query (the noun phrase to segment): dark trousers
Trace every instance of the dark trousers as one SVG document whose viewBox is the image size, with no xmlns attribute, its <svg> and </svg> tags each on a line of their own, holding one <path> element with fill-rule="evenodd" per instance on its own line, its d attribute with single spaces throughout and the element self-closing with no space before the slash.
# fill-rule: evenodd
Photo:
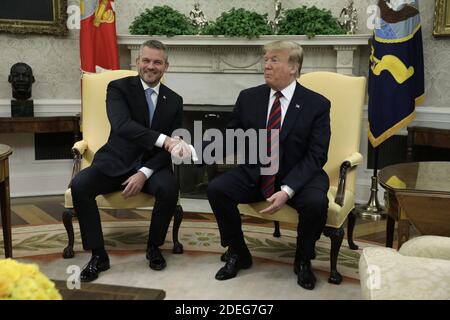
<svg viewBox="0 0 450 320">
<path fill-rule="evenodd" d="M 237 207 L 238 203 L 250 203 L 264 200 L 259 185 L 253 183 L 242 169 L 238 167 L 227 172 L 217 177 L 209 183 L 207 192 L 209 202 L 216 217 L 221 237 L 221 242 L 222 246 L 236 246 L 243 242 L 243 234 L 240 214 Z M 287 204 L 296 209 L 299 214 L 299 223 L 297 227 L 297 257 L 308 260 L 315 258 L 315 243 L 320 237 L 322 231 L 325 226 L 327 217 L 328 203 L 327 192 L 319 189 L 306 186 L 294 195 L 292 199 L 288 200 Z"/>
<path fill-rule="evenodd" d="M 121 185 L 125 180 L 136 172 L 135 170 L 121 176 L 115 177 L 111 177 L 104 174 L 95 166 L 91 166 L 79 172 L 73 179 L 71 189 L 74 207 L 79 222 L 82 241 L 84 250 L 90 250 L 100 248 L 104 246 L 104 242 L 99 211 L 95 200 L 96 196 L 122 190 L 126 187 Z M 155 203 L 153 208 L 149 234 L 149 243 L 159 246 L 164 243 L 168 228 L 176 207 L 179 191 L 177 182 L 172 170 L 165 168 L 153 173 L 144 185 L 141 191 L 155 196 Z"/>
</svg>

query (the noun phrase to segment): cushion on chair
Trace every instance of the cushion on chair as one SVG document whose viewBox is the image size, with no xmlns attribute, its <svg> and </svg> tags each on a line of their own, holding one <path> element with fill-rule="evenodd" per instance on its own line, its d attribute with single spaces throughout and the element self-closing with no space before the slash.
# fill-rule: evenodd
<svg viewBox="0 0 450 320">
<path fill-rule="evenodd" d="M 127 199 L 124 199 L 121 192 L 115 192 L 107 194 L 97 196 L 96 199 L 99 208 L 104 209 L 127 209 L 148 207 L 152 207 L 154 204 L 155 198 L 147 194 L 141 192 L 135 196 L 131 197 Z M 73 204 L 72 200 L 71 189 L 67 189 L 65 192 L 65 201 L 64 208 L 73 208 Z"/>
<path fill-rule="evenodd" d="M 450 261 L 441 259 L 432 259 L 428 258 L 404 256 L 394 249 L 379 247 L 369 247 L 364 249 L 359 262 L 359 268 L 361 287 L 363 298 L 374 300 L 411 299 L 450 299 Z"/>
<path fill-rule="evenodd" d="M 298 224 L 298 212 L 290 206 L 286 205 L 280 210 L 272 215 L 268 214 L 261 214 L 258 212 L 269 206 L 268 202 L 263 201 L 261 202 L 246 204 L 240 204 L 238 207 L 241 214 L 252 216 L 264 219 Z M 335 203 L 334 200 L 336 196 L 337 188 L 332 186 L 328 191 L 327 195 L 329 202 L 328 216 L 326 225 L 330 227 L 339 228 L 344 222 L 348 214 L 354 207 L 354 194 L 346 190 L 344 202 L 344 206 L 342 207 Z"/>
<path fill-rule="evenodd" d="M 409 240 L 402 245 L 399 251 L 402 255 L 407 256 L 411 256 L 429 258 L 450 260 L 450 237 L 436 236 L 432 236 L 428 235 L 426 236 L 420 236 Z"/>
</svg>

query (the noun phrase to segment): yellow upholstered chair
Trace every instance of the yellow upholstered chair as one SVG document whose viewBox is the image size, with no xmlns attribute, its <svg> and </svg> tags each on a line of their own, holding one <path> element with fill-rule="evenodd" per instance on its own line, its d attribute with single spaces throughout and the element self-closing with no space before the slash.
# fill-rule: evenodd
<svg viewBox="0 0 450 320">
<path fill-rule="evenodd" d="M 98 149 L 106 143 L 110 132 L 110 126 L 106 112 L 106 90 L 109 82 L 128 76 L 136 76 L 137 72 L 129 70 L 117 70 L 96 74 L 83 74 L 82 83 L 82 116 L 81 129 L 83 136 L 83 140 L 75 143 L 72 149 L 74 156 L 74 162 L 72 178 L 81 170 L 91 165 L 94 155 Z M 153 196 L 141 192 L 137 195 L 127 199 L 122 198 L 121 192 L 116 192 L 108 194 L 101 195 L 96 198 L 99 209 L 126 209 L 148 207 L 152 207 L 155 200 Z M 65 210 L 63 214 L 63 222 L 68 234 L 68 246 L 64 249 L 63 258 L 71 258 L 75 255 L 73 249 L 74 243 L 74 234 L 73 230 L 72 219 L 76 214 L 73 209 L 71 190 L 70 188 L 65 191 Z M 173 231 L 174 253 L 183 253 L 183 246 L 178 242 L 178 231 L 181 221 L 183 212 L 179 204 L 174 215 Z"/>
<path fill-rule="evenodd" d="M 348 216 L 348 242 L 351 249 L 359 248 L 353 243 L 352 236 L 355 219 L 353 212 L 354 206 L 356 175 L 356 165 L 362 163 L 363 157 L 359 152 L 362 112 L 365 95 L 366 81 L 365 77 L 355 77 L 329 72 L 311 72 L 300 77 L 299 81 L 303 86 L 321 94 L 331 101 L 330 119 L 331 123 L 331 138 L 327 162 L 324 168 L 330 178 L 330 187 L 328 193 L 329 204 L 328 215 L 324 234 L 331 238 L 330 266 L 331 271 L 329 279 L 330 283 L 338 284 L 342 281 L 342 277 L 336 269 L 338 254 L 344 235 L 343 224 Z M 239 209 L 241 214 L 276 221 L 274 236 L 279 237 L 279 221 L 298 224 L 298 214 L 295 209 L 287 205 L 273 215 L 262 214 L 258 212 L 268 206 L 267 201 L 249 204 L 240 204 Z"/>
</svg>

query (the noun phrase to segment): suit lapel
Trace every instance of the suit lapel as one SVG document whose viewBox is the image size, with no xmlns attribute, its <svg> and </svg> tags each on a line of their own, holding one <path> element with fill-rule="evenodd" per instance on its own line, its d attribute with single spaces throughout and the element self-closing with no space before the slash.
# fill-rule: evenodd
<svg viewBox="0 0 450 320">
<path fill-rule="evenodd" d="M 149 126 L 149 113 L 147 101 L 145 96 L 145 92 L 141 82 L 139 76 L 137 76 L 133 79 L 132 84 L 132 95 L 137 98 L 136 99 L 136 107 L 138 111 L 138 112 L 145 120 L 145 124 L 148 128 Z"/>
<path fill-rule="evenodd" d="M 262 94 L 258 96 L 258 100 L 257 100 L 255 105 L 258 106 L 256 112 L 257 129 L 265 129 L 267 124 L 267 119 L 268 107 L 270 96 L 270 89 L 267 85 L 264 89 Z"/>
<path fill-rule="evenodd" d="M 284 141 L 290 132 L 295 126 L 298 116 L 302 110 L 304 106 L 303 91 L 303 87 L 297 82 L 295 91 L 287 110 L 283 123 L 281 130 L 280 141 Z"/>
</svg>

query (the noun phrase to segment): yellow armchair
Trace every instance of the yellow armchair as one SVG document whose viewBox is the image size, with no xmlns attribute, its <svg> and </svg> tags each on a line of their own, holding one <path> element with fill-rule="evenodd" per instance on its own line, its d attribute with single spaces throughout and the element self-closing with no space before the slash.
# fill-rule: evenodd
<svg viewBox="0 0 450 320">
<path fill-rule="evenodd" d="M 331 239 L 330 266 L 330 276 L 328 282 L 338 284 L 342 281 L 342 277 L 337 270 L 337 260 L 344 233 L 343 224 L 348 216 L 348 242 L 351 249 L 359 249 L 353 242 L 352 236 L 355 220 L 353 212 L 354 206 L 356 175 L 356 166 L 362 163 L 363 157 L 359 152 L 362 112 L 365 97 L 366 81 L 365 77 L 354 77 L 328 72 L 311 72 L 300 77 L 299 82 L 304 86 L 323 95 L 331 101 L 330 119 L 331 123 L 331 139 L 328 154 L 328 161 L 324 168 L 330 178 L 330 187 L 328 193 L 329 204 L 327 222 L 323 233 Z M 268 206 L 267 201 L 249 204 L 240 204 L 239 209 L 241 214 L 275 221 L 275 237 L 280 237 L 279 221 L 296 224 L 298 223 L 298 214 L 295 209 L 287 205 L 273 215 L 262 214 L 258 212 Z"/>
<path fill-rule="evenodd" d="M 106 90 L 109 83 L 114 80 L 128 76 L 133 76 L 137 75 L 137 71 L 125 70 L 117 70 L 98 74 L 83 74 L 82 81 L 82 114 L 81 129 L 83 136 L 83 140 L 76 142 L 72 148 L 74 159 L 72 178 L 81 170 L 91 165 L 94 155 L 98 149 L 106 143 L 110 130 L 110 125 L 107 117 L 106 108 Z M 121 192 L 114 192 L 109 194 L 99 195 L 96 199 L 99 209 L 126 209 L 148 207 L 152 207 L 155 200 L 153 196 L 143 193 L 142 192 L 126 200 L 122 197 Z M 69 188 L 65 192 L 65 200 L 63 216 L 63 222 L 68 235 L 68 244 L 63 253 L 63 258 L 71 258 L 75 255 L 73 250 L 74 242 L 74 234 L 72 220 L 76 215 L 73 209 L 71 190 L 69 184 Z M 174 214 L 173 233 L 173 253 L 183 253 L 183 246 L 178 242 L 178 231 L 181 223 L 183 212 L 179 204 Z"/>
</svg>

